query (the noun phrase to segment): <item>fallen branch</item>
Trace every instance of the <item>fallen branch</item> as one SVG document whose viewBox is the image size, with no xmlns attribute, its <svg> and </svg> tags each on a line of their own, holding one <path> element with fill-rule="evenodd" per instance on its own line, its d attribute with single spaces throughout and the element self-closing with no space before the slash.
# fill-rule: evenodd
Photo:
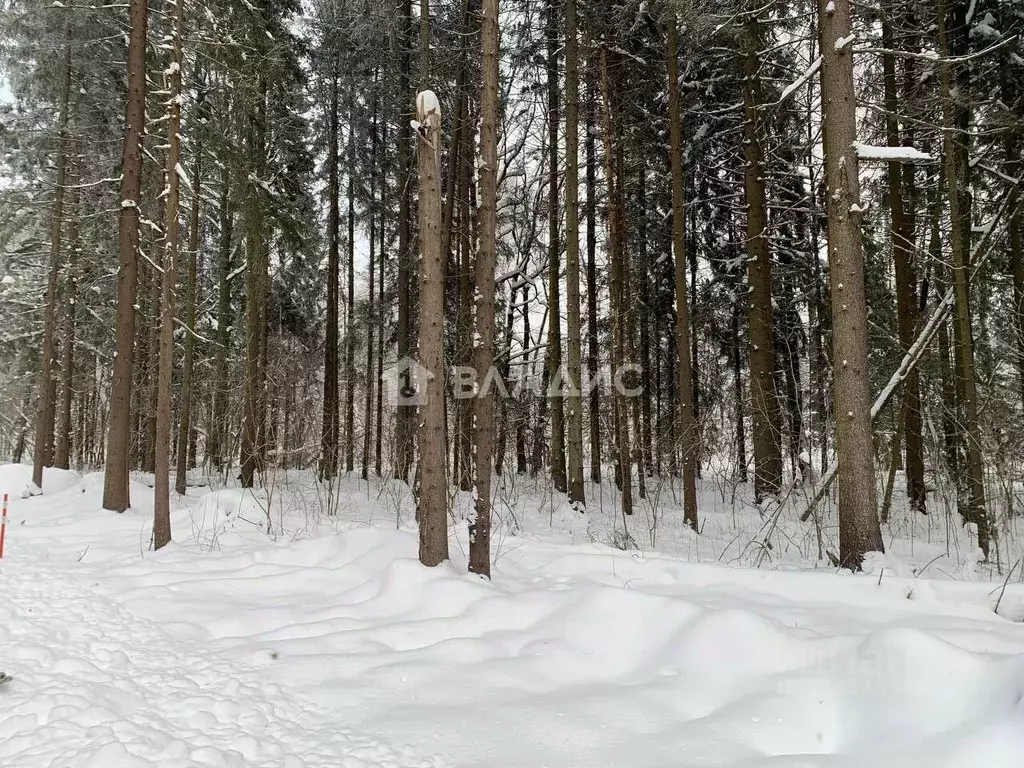
<svg viewBox="0 0 1024 768">
<path fill-rule="evenodd" d="M 872 423 L 886 405 L 899 385 L 919 361 L 924 351 L 954 305 L 954 289 L 950 288 L 936 307 L 928 321 L 906 353 L 899 367 L 876 398 L 871 410 Z M 1012 188 L 1006 191 L 995 214 L 986 228 L 984 234 L 972 252 L 969 263 L 973 265 L 969 281 L 986 262 L 991 252 L 992 238 L 996 223 L 1004 216 L 1012 201 Z M 823 475 L 818 489 L 800 518 L 800 522 L 806 522 L 831 485 L 838 471 L 838 458 L 832 461 Z M 1024 208 L 1024 203 L 1018 203 L 1015 214 Z"/>
</svg>

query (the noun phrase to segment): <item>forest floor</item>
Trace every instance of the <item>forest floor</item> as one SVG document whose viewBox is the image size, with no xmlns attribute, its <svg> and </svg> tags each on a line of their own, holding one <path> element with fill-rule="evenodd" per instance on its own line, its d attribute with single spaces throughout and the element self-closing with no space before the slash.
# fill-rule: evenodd
<svg viewBox="0 0 1024 768">
<path fill-rule="evenodd" d="M 102 476 L 47 470 L 44 496 L 22 498 L 31 468 L 0 465 L 0 491 L 12 494 L 0 585 L 0 670 L 14 677 L 0 688 L 0 765 L 21 768 L 663 768 L 702 766 L 809 768 L 1017 767 L 1024 752 L 1024 591 L 1020 566 L 1007 578 L 1024 538 L 1008 523 L 999 568 L 979 563 L 968 534 L 939 512 L 914 520 L 897 504 L 886 532 L 887 555 L 870 559 L 865 575 L 838 573 L 820 556 L 816 526 L 798 523 L 800 504 L 760 511 L 742 500 L 744 489 L 704 481 L 700 537 L 684 527 L 670 487 L 655 488 L 628 521 L 615 508 L 612 483 L 591 487 L 588 514 L 575 513 L 533 481 L 499 482 L 493 582 L 466 575 L 465 525 L 453 525 L 450 563 L 430 571 L 417 564 L 411 502 L 395 483 L 344 479 L 328 492 L 306 473 L 282 473 L 259 493 L 197 485 L 173 504 L 174 543 L 158 553 L 148 551 L 153 497 L 144 475 L 132 482 L 133 509 L 120 515 L 101 510 Z M 828 512 L 821 522 L 822 553 L 835 546 Z"/>
</svg>

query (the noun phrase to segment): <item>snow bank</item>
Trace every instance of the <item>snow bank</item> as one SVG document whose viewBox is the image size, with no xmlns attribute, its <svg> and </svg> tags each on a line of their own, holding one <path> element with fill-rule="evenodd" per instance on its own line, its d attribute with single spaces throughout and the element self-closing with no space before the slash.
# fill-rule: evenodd
<svg viewBox="0 0 1024 768">
<path fill-rule="evenodd" d="M 393 529 L 407 502 L 393 488 L 341 481 L 336 515 L 301 536 L 287 519 L 305 514 L 293 486 L 273 488 L 269 498 L 231 489 L 175 501 L 175 546 L 154 554 L 145 550 L 147 490 L 133 485 L 134 511 L 119 516 L 97 509 L 97 475 L 64 493 L 15 501 L 18 526 L 10 559 L 0 563 L 0 653 L 13 680 L 0 696 L 0 765 L 22 768 L 107 767 L 345 768 L 449 765 L 461 768 L 663 768 L 667 766 L 947 768 L 1016 768 L 1024 749 L 1024 626 L 994 614 L 994 604 L 1021 606 L 1022 585 L 930 579 L 898 558 L 875 558 L 871 576 L 796 569 L 797 544 L 787 556 L 786 570 L 730 567 L 607 547 L 597 508 L 585 516 L 530 495 L 502 502 L 517 510 L 517 536 L 498 535 L 493 583 L 465 574 L 466 533 L 452 537 L 453 562 L 431 570 L 418 565 L 414 532 Z M 709 550 L 727 531 L 709 503 L 704 536 L 659 540 L 699 559 L 734 550 Z M 757 535 L 757 512 L 736 518 Z M 632 536 L 639 538 L 645 514 L 639 506 Z M 272 531 L 264 530 L 263 509 L 271 509 Z M 661 515 L 677 515 L 667 498 Z"/>
<path fill-rule="evenodd" d="M 1024 666 L 1024 628 L 993 615 L 981 589 L 966 590 L 959 602 L 937 588 L 910 598 L 906 586 L 923 580 L 790 572 L 731 569 L 618 552 L 594 544 L 574 547 L 525 541 L 499 561 L 492 584 L 467 576 L 461 562 L 430 570 L 418 566 L 414 535 L 358 527 L 329 536 L 242 553 L 223 552 L 200 562 L 191 559 L 156 569 L 143 563 L 112 574 L 132 610 L 157 622 L 166 613 L 190 618 L 176 631 L 263 668 L 270 678 L 292 682 L 360 731 L 382 740 L 404 739 L 457 765 L 475 768 L 570 767 L 659 768 L 668 765 L 955 765 L 974 749 L 988 754 L 986 766 L 1015 766 L 1024 743 Z"/>
<path fill-rule="evenodd" d="M 410 751 L 352 735 L 315 706 L 278 683 L 194 644 L 176 641 L 159 627 L 139 618 L 102 594 L 63 578 L 50 567 L 21 563 L 4 567 L 5 594 L 0 606 L 0 649 L 15 678 L 0 691 L 0 764 L 14 768 L 307 768 L 436 768 L 440 762 L 413 757 Z"/>
<path fill-rule="evenodd" d="M 27 464 L 0 464 L 0 495 L 7 493 L 11 499 L 29 495 L 32 487 L 32 466 Z M 43 489 L 46 494 L 59 494 L 77 485 L 81 479 L 77 472 L 53 468 L 44 468 L 43 479 Z"/>
</svg>

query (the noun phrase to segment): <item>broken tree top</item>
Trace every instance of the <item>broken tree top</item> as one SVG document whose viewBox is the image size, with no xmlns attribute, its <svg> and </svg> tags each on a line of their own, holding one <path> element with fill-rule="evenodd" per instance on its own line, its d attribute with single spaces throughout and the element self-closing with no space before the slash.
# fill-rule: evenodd
<svg viewBox="0 0 1024 768">
<path fill-rule="evenodd" d="M 431 90 L 425 90 L 417 93 L 417 116 L 421 119 L 428 115 L 435 113 L 440 114 L 440 106 L 439 101 L 435 93 Z"/>
</svg>

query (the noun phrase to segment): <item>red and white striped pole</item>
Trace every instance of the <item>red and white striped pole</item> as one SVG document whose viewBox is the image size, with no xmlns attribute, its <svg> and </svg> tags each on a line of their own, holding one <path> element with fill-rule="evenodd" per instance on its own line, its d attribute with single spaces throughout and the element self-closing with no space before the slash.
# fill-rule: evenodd
<svg viewBox="0 0 1024 768">
<path fill-rule="evenodd" d="M 8 494 L 4 493 L 2 499 L 2 512 L 0 512 L 0 558 L 4 557 L 3 556 L 5 535 L 6 531 L 7 519 Z"/>
</svg>

